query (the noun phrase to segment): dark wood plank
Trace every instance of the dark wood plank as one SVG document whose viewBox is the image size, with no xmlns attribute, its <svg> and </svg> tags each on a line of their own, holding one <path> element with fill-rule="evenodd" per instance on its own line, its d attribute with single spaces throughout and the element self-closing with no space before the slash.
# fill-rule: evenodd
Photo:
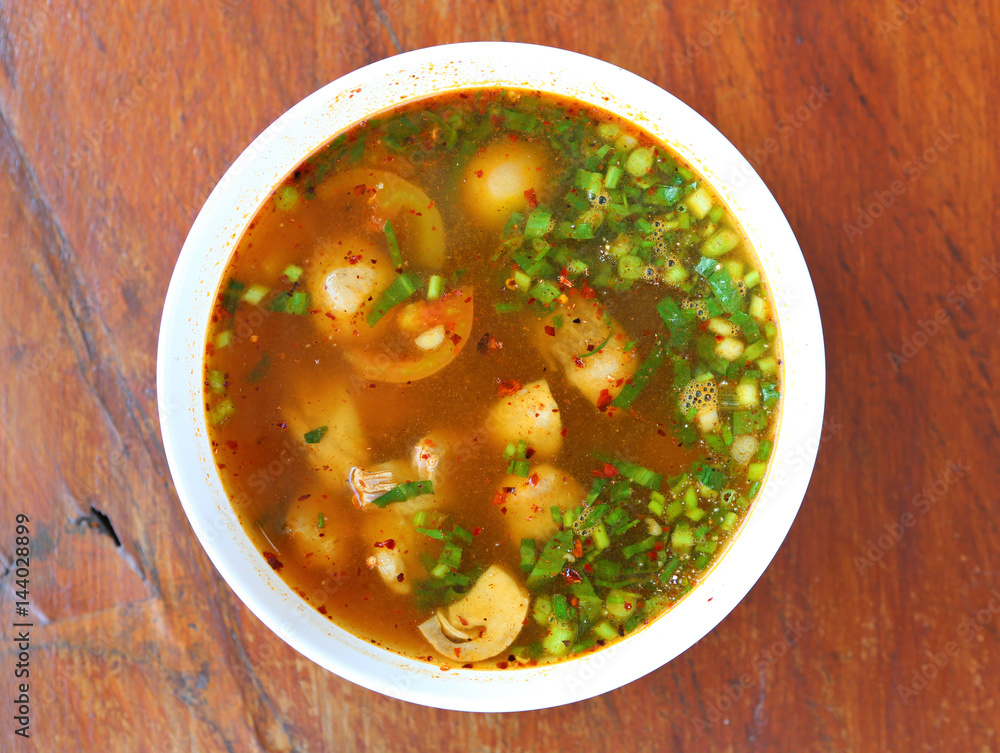
<svg viewBox="0 0 1000 753">
<path fill-rule="evenodd" d="M 13 610 L 10 536 L 16 511 L 28 512 L 33 524 L 33 740 L 19 748 L 43 750 L 358 750 L 513 751 L 606 748 L 610 739 L 633 750 L 995 750 L 1000 592 L 997 375 L 1000 296 L 994 227 L 998 202 L 997 10 L 990 3 L 798 3 L 606 4 L 583 1 L 464 3 L 386 0 L 323 5 L 211 0 L 196 12 L 173 0 L 157 5 L 53 1 L 28 8 L 0 7 L 0 322 L 0 449 L 1 615 Z M 783 206 L 810 266 L 824 317 L 829 369 L 827 428 L 809 495 L 783 549 L 747 599 L 709 636 L 671 664 L 624 689 L 568 708 L 516 715 L 469 715 L 425 709 L 383 697 L 340 680 L 292 652 L 242 606 L 212 568 L 186 522 L 170 481 L 157 430 L 154 375 L 157 328 L 169 274 L 191 222 L 217 179 L 251 139 L 291 104 L 338 75 L 402 50 L 476 38 L 551 44 L 603 58 L 653 80 L 701 111 L 748 156 Z M 11 668 L 16 653 L 5 645 L 0 663 Z"/>
</svg>

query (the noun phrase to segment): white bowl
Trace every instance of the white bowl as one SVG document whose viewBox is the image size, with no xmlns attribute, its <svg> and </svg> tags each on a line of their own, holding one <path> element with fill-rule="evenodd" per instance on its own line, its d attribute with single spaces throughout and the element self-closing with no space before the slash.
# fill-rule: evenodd
<svg viewBox="0 0 1000 753">
<path fill-rule="evenodd" d="M 440 46 L 397 55 L 344 76 L 299 102 L 257 137 L 226 173 L 205 204 L 186 239 L 171 280 L 162 316 L 157 363 L 158 410 L 166 454 L 180 500 L 199 540 L 226 581 L 258 618 L 296 650 L 339 676 L 382 694 L 438 708 L 490 712 L 537 709 L 575 702 L 623 686 L 670 661 L 713 629 L 740 601 L 767 567 L 788 531 L 806 491 L 820 440 L 825 390 L 824 344 L 815 294 L 799 246 L 780 208 L 752 167 L 714 127 L 682 102 L 644 79 L 605 62 L 558 49 L 521 44 L 486 42 Z M 249 221 L 274 188 L 295 166 L 334 135 L 376 111 L 429 94 L 478 86 L 519 87 L 572 96 L 630 119 L 672 147 L 710 182 L 741 224 L 756 251 L 771 291 L 783 345 L 784 383 L 779 428 L 767 477 L 742 527 L 700 585 L 666 614 L 618 643 L 590 655 L 549 666 L 498 671 L 452 669 L 448 671 L 377 648 L 332 624 L 292 591 L 266 563 L 245 534 L 224 491 L 212 458 L 203 408 L 202 360 L 207 329 L 216 291 L 231 254 Z"/>
</svg>

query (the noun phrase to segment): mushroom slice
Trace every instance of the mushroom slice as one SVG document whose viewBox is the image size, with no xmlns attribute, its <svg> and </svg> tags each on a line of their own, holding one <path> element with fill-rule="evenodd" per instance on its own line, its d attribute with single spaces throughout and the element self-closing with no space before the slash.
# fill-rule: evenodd
<svg viewBox="0 0 1000 753">
<path fill-rule="evenodd" d="M 485 660 L 502 653 L 516 639 L 522 628 L 527 615 L 530 598 L 526 588 L 518 583 L 501 567 L 494 565 L 487 569 L 463 598 L 450 606 L 441 609 L 433 616 L 418 627 L 435 651 L 449 659 L 463 663 Z"/>
<path fill-rule="evenodd" d="M 356 466 L 350 469 L 348 481 L 359 506 L 363 509 L 375 503 L 374 501 L 397 486 L 392 473 L 387 470 L 369 472 Z"/>
</svg>

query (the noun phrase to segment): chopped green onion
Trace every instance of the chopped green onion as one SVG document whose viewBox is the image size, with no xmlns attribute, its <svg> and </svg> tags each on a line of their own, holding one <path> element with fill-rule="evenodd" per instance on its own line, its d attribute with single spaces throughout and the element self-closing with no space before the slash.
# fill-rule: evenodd
<svg viewBox="0 0 1000 753">
<path fill-rule="evenodd" d="M 614 165 L 609 166 L 606 172 L 604 182 L 605 187 L 610 190 L 614 190 L 618 187 L 623 171 L 621 167 L 613 164 Z"/>
<path fill-rule="evenodd" d="M 207 382 L 211 391 L 217 394 L 224 394 L 226 390 L 225 380 L 225 374 L 221 371 L 213 369 L 209 371 Z"/>
<path fill-rule="evenodd" d="M 536 589 L 552 580 L 561 570 L 573 547 L 573 533 L 570 529 L 556 532 L 545 546 L 534 567 L 526 580 L 527 587 L 532 590 Z"/>
<path fill-rule="evenodd" d="M 773 446 L 773 441 L 764 439 L 766 440 L 761 441 L 756 452 L 755 459 L 759 461 L 766 461 L 769 459 Z"/>
<path fill-rule="evenodd" d="M 424 481 L 409 482 L 398 485 L 373 501 L 376 506 L 380 507 L 384 507 L 391 503 L 405 501 L 421 495 L 434 493 L 433 484 L 429 479 Z"/>
<path fill-rule="evenodd" d="M 220 332 L 216 335 L 214 344 L 216 349 L 221 349 L 227 347 L 233 340 L 233 331 L 228 329 Z"/>
<path fill-rule="evenodd" d="M 325 517 L 323 513 L 319 511 L 317 521 L 317 527 L 322 528 L 325 526 Z"/>
<path fill-rule="evenodd" d="M 748 467 L 747 477 L 749 481 L 754 482 L 762 480 L 766 470 L 766 463 L 762 462 L 753 462 Z"/>
<path fill-rule="evenodd" d="M 325 425 L 305 433 L 304 437 L 306 444 L 315 444 L 320 442 L 329 428 Z"/>
<path fill-rule="evenodd" d="M 396 235 L 391 221 L 386 220 L 383 230 L 387 241 L 390 258 L 393 268 L 398 270 L 402 268 L 403 262 Z"/>
<path fill-rule="evenodd" d="M 535 543 L 534 539 L 526 539 L 521 540 L 520 549 L 520 566 L 523 571 L 531 573 L 537 558 L 535 548 Z"/>
<path fill-rule="evenodd" d="M 530 461 L 523 459 L 516 459 L 511 461 L 510 465 L 508 469 L 510 474 L 513 475 L 526 478 L 531 475 L 530 466 Z"/>
<path fill-rule="evenodd" d="M 214 426 L 218 426 L 226 422 L 235 412 L 235 406 L 231 399 L 226 397 L 210 409 L 208 416 L 209 422 Z"/>
<path fill-rule="evenodd" d="M 702 244 L 701 251 L 703 256 L 711 258 L 717 258 L 727 253 L 735 248 L 740 243 L 740 236 L 736 233 L 728 229 L 722 229 L 717 232 Z"/>
<path fill-rule="evenodd" d="M 542 238 L 548 231 L 551 218 L 551 213 L 541 208 L 536 208 L 529 216 L 525 225 L 524 236 L 527 239 L 533 239 Z"/>
<path fill-rule="evenodd" d="M 286 267 L 282 274 L 283 277 L 292 282 L 297 282 L 303 272 L 303 269 L 297 265 L 291 264 Z"/>
<path fill-rule="evenodd" d="M 383 291 L 366 317 L 366 321 L 371 328 L 391 309 L 411 296 L 420 286 L 422 282 L 418 276 L 407 274 L 400 274 L 393 281 L 387 289 Z"/>
<path fill-rule="evenodd" d="M 434 301 L 441 297 L 443 291 L 444 279 L 441 275 L 433 275 L 429 278 L 427 292 L 427 300 Z"/>
<path fill-rule="evenodd" d="M 258 305 L 271 288 L 256 283 L 249 286 L 243 293 L 239 299 L 252 305 Z"/>
<path fill-rule="evenodd" d="M 223 306 L 226 311 L 231 314 L 235 312 L 238 303 L 241 295 L 247 286 L 243 283 L 231 278 L 227 283 L 227 287 L 223 294 Z"/>
<path fill-rule="evenodd" d="M 277 191 L 275 198 L 275 205 L 278 210 L 286 212 L 292 210 L 298 204 L 299 193 L 293 186 L 284 186 Z"/>
<path fill-rule="evenodd" d="M 656 371 L 662 366 L 667 354 L 666 348 L 657 336 L 654 349 L 650 356 L 640 364 L 630 381 L 625 385 L 620 393 L 610 404 L 621 409 L 628 409 L 648 383 Z"/>
<path fill-rule="evenodd" d="M 594 544 L 598 550 L 605 550 L 610 544 L 610 538 L 606 528 L 604 522 L 599 522 L 593 530 L 591 534 Z"/>
<path fill-rule="evenodd" d="M 704 465 L 698 472 L 698 479 L 703 485 L 716 492 L 720 491 L 724 488 L 726 480 L 726 474 L 722 471 L 714 468 L 708 465 Z"/>
<path fill-rule="evenodd" d="M 656 309 L 671 335 L 668 345 L 672 348 L 683 347 L 689 339 L 693 330 L 692 321 L 684 313 L 672 298 L 668 297 L 657 303 Z"/>
<path fill-rule="evenodd" d="M 540 280 L 528 290 L 528 295 L 533 298 L 539 301 L 546 306 L 550 305 L 552 301 L 560 295 L 559 287 L 547 280 Z"/>
</svg>

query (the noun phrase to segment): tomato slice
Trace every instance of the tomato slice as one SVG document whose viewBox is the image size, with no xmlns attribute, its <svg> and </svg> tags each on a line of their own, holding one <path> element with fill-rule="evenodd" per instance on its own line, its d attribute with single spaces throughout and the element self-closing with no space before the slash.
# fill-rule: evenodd
<svg viewBox="0 0 1000 753">
<path fill-rule="evenodd" d="M 473 321 L 473 293 L 470 287 L 455 289 L 436 301 L 419 301 L 403 306 L 396 315 L 390 332 L 371 344 L 344 351 L 345 357 L 357 375 L 366 380 L 400 384 L 416 381 L 431 376 L 450 364 L 465 346 L 471 333 Z M 417 339 L 439 327 L 443 327 L 443 336 L 438 344 L 425 350 L 417 344 Z"/>
<path fill-rule="evenodd" d="M 433 269 L 440 269 L 444 263 L 446 247 L 443 218 L 434 203 L 422 189 L 398 175 L 389 171 L 367 168 L 354 168 L 326 181 L 316 192 L 322 199 L 334 203 L 368 207 L 369 221 L 375 230 L 381 231 L 387 219 L 392 221 L 405 258 L 419 265 Z"/>
</svg>

